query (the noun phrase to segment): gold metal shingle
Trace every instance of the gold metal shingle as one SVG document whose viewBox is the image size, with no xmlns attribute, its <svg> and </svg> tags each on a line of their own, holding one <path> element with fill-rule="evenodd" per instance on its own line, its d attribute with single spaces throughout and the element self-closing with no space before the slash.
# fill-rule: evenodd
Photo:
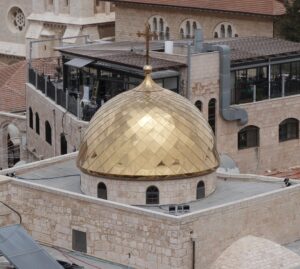
<svg viewBox="0 0 300 269">
<path fill-rule="evenodd" d="M 194 176 L 211 172 L 217 168 L 219 164 L 218 154 L 215 147 L 215 141 L 213 133 L 207 122 L 197 108 L 186 99 L 178 94 L 162 88 L 151 79 L 150 68 L 144 82 L 138 87 L 117 96 L 102 106 L 92 119 L 83 139 L 76 164 L 83 172 L 95 175 L 111 177 L 141 179 L 140 180 Z"/>
</svg>

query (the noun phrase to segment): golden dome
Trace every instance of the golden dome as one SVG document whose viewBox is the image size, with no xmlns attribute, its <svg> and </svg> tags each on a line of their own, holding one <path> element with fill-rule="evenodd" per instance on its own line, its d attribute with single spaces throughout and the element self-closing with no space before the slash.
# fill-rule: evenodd
<svg viewBox="0 0 300 269">
<path fill-rule="evenodd" d="M 103 105 L 93 117 L 82 141 L 76 165 L 85 173 L 98 176 L 139 179 L 143 180 L 154 179 L 197 176 L 215 171 L 219 164 L 219 158 L 215 146 L 215 140 L 212 130 L 197 108 L 185 98 L 156 84 L 151 77 L 151 67 L 145 66 L 146 79 L 136 88 L 118 95 Z"/>
</svg>

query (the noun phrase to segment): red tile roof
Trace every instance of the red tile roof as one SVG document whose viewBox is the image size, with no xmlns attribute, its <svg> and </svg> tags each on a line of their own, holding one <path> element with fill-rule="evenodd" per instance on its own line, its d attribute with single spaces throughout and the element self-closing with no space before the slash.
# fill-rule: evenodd
<svg viewBox="0 0 300 269">
<path fill-rule="evenodd" d="M 275 170 L 270 172 L 266 172 L 265 175 L 270 176 L 282 178 L 299 179 L 300 179 L 300 167 L 295 167 L 291 168 L 283 170 Z"/>
<path fill-rule="evenodd" d="M 184 8 L 193 8 L 206 10 L 219 11 L 233 12 L 244 13 L 273 16 L 276 15 L 283 15 L 285 12 L 285 8 L 282 0 L 111 0 L 109 1 L 120 3 L 126 3 L 145 4 L 165 6 L 170 6 Z"/>
<path fill-rule="evenodd" d="M 1 65 L 0 68 L 0 111 L 10 112 L 14 112 L 21 111 L 25 110 L 25 88 L 26 66 L 26 61 L 24 60 L 17 63 L 10 65 Z"/>
</svg>

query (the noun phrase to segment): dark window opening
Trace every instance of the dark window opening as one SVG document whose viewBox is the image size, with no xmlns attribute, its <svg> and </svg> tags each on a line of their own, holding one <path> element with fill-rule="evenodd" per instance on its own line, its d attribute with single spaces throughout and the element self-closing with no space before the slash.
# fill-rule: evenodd
<svg viewBox="0 0 300 269">
<path fill-rule="evenodd" d="M 195 106 L 201 111 L 202 111 L 202 102 L 199 100 L 195 102 Z"/>
<path fill-rule="evenodd" d="M 45 138 L 47 142 L 51 145 L 52 145 L 52 130 L 50 125 L 48 121 L 46 121 L 45 124 Z"/>
<path fill-rule="evenodd" d="M 35 117 L 36 129 L 36 133 L 39 134 L 40 134 L 40 121 L 38 113 L 35 113 Z"/>
<path fill-rule="evenodd" d="M 294 139 L 298 139 L 299 137 L 299 122 L 297 119 L 289 118 L 280 123 L 279 128 L 279 142 L 281 142 Z"/>
<path fill-rule="evenodd" d="M 216 98 L 215 100 L 214 98 L 210 100 L 208 106 L 208 121 L 214 133 L 215 133 L 216 129 Z"/>
<path fill-rule="evenodd" d="M 29 126 L 32 130 L 33 128 L 33 113 L 31 107 L 29 107 Z"/>
<path fill-rule="evenodd" d="M 87 252 L 87 244 L 86 233 L 81 231 L 75 230 L 73 228 L 72 233 L 72 248 L 73 250 L 85 253 Z"/>
<path fill-rule="evenodd" d="M 101 183 L 98 184 L 97 191 L 97 197 L 103 199 L 107 200 L 107 188 L 105 184 L 101 182 Z"/>
<path fill-rule="evenodd" d="M 146 204 L 159 204 L 159 192 L 158 188 L 154 186 L 150 186 L 150 188 L 149 186 L 146 192 Z"/>
<path fill-rule="evenodd" d="M 60 137 L 61 151 L 61 155 L 67 154 L 67 141 L 65 135 L 62 133 Z"/>
<path fill-rule="evenodd" d="M 205 185 L 203 181 L 200 181 L 197 185 L 197 194 L 196 198 L 197 200 L 203 198 L 205 198 Z"/>
<path fill-rule="evenodd" d="M 238 136 L 238 149 L 242 149 L 254 147 L 258 147 L 259 145 L 259 128 L 255 126 L 248 126 L 239 131 Z"/>
</svg>

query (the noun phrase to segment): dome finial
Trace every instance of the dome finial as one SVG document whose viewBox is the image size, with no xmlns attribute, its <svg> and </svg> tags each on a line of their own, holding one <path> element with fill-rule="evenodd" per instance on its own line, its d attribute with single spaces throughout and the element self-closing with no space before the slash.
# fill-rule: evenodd
<svg viewBox="0 0 300 269">
<path fill-rule="evenodd" d="M 145 75 L 146 76 L 151 74 L 152 72 L 152 66 L 150 65 L 145 65 L 143 68 Z"/>
</svg>

